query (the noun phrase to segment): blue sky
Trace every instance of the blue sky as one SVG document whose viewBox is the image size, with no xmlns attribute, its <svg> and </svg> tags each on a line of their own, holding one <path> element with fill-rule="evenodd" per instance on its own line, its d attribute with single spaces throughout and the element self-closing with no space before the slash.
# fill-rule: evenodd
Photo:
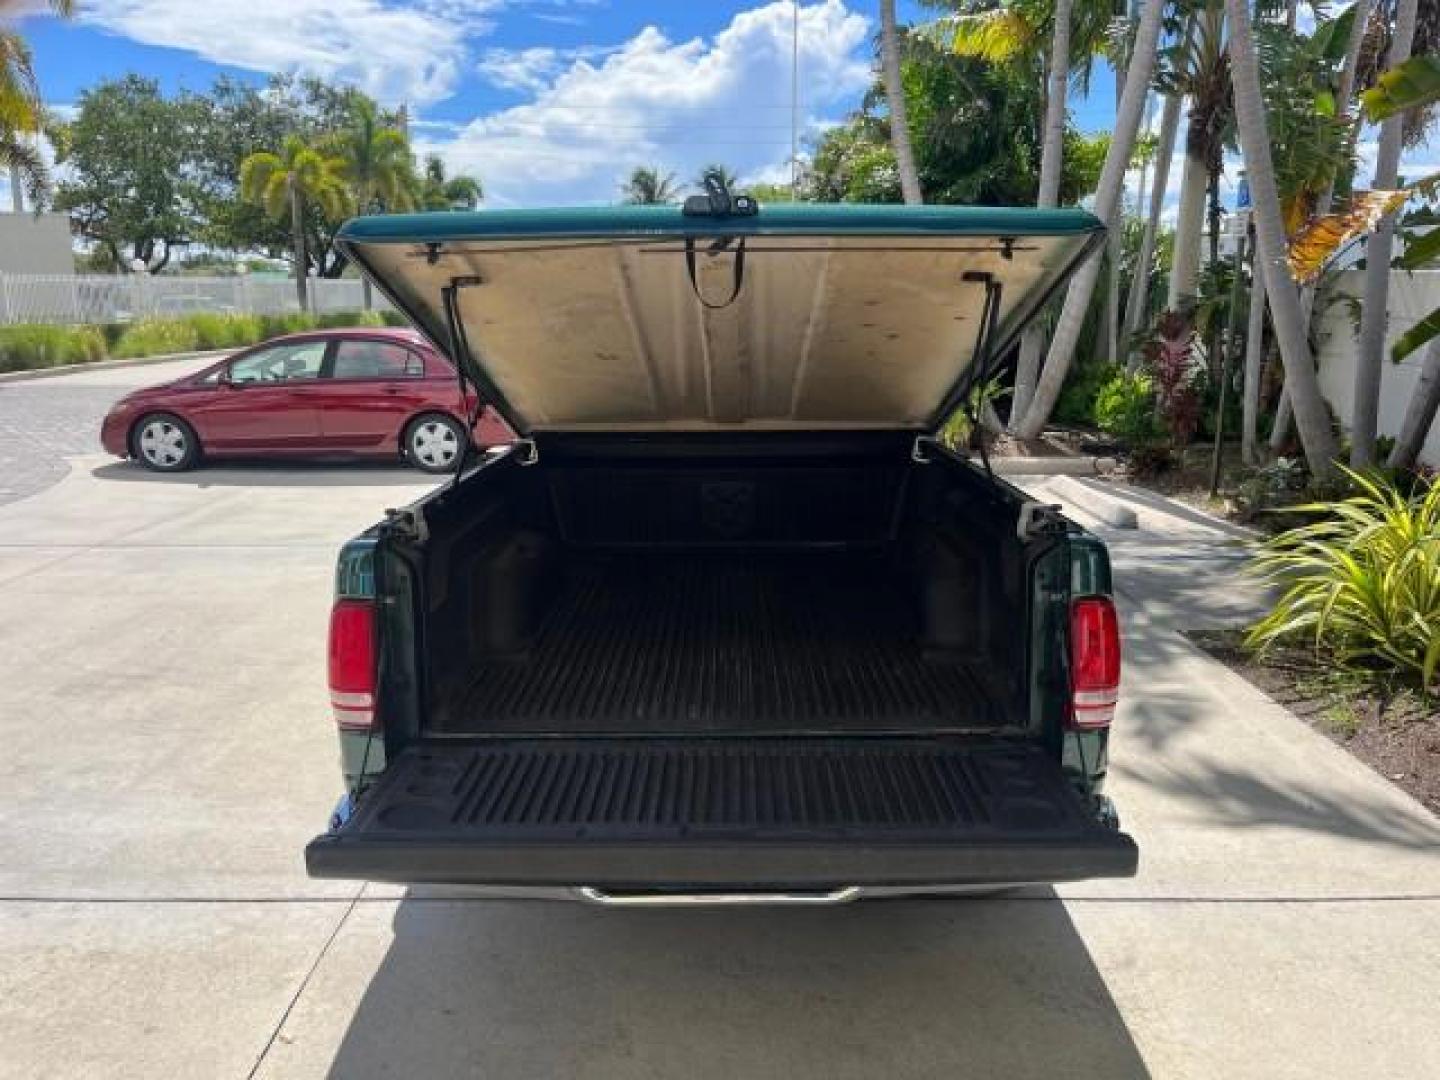
<svg viewBox="0 0 1440 1080">
<path fill-rule="evenodd" d="M 622 178 L 634 164 L 657 164 L 687 183 L 707 162 L 724 162 L 748 182 L 788 178 L 792 4 L 787 0 L 471 0 L 81 0 L 78 20 L 68 24 L 37 16 L 24 21 L 48 102 L 64 109 L 96 82 L 134 71 L 159 79 L 167 90 L 206 88 L 221 72 L 260 83 L 273 71 L 302 72 L 357 85 L 389 105 L 408 103 L 417 150 L 442 153 L 452 168 L 480 175 L 491 207 L 612 201 Z M 801 137 L 813 137 L 854 108 L 871 79 L 877 5 L 871 0 L 802 0 L 800 8 Z M 1083 131 L 1107 131 L 1113 121 L 1113 76 L 1098 63 L 1088 99 L 1071 99 L 1072 118 Z M 1424 148 L 1407 155 L 1401 171 L 1413 177 L 1440 169 L 1434 151 Z M 934 17 L 914 0 L 899 0 L 902 23 Z M 1372 169 L 1374 134 L 1366 131 L 1359 146 L 1362 177 Z M 1173 214 L 1181 171 L 1178 160 L 1170 169 L 1169 214 Z M 1225 188 L 1228 201 L 1240 163 L 1229 159 Z"/>
<path fill-rule="evenodd" d="M 36 17 L 26 23 L 46 97 L 54 105 L 67 106 L 92 84 L 133 71 L 157 78 L 167 90 L 205 88 L 221 72 L 259 82 L 273 71 L 298 71 L 356 84 L 388 104 L 409 103 L 420 149 L 440 151 L 454 167 L 479 173 L 494 205 L 598 201 L 612 199 L 620 176 L 637 162 L 660 164 L 687 180 L 706 162 L 724 161 L 750 181 L 783 178 L 789 153 L 791 5 L 781 2 L 646 0 L 82 0 L 79 20 L 71 25 Z M 802 136 L 812 136 L 855 107 L 870 78 L 876 4 L 856 0 L 804 0 L 800 13 L 800 87 Z M 1077 122 L 1091 131 L 1108 127 L 1113 93 L 1108 72 L 1101 71 L 1089 102 L 1074 102 Z M 901 0 L 902 22 L 934 15 Z"/>
</svg>

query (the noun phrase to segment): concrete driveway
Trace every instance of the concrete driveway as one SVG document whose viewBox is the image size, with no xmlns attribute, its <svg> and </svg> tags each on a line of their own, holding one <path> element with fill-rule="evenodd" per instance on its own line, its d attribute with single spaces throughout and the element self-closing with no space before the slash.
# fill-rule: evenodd
<svg viewBox="0 0 1440 1080">
<path fill-rule="evenodd" d="M 1140 533 L 1115 538 L 1129 646 L 1126 692 L 1114 747 L 1112 792 L 1143 851 L 1140 877 L 974 901 L 881 903 L 829 910 L 633 912 L 477 900 L 462 893 L 310 882 L 299 857 L 338 793 L 322 658 L 334 550 L 343 539 L 427 486 L 407 470 L 230 467 L 162 479 L 84 452 L 61 480 L 0 510 L 0 1076 L 671 1077 L 1430 1077 L 1440 1056 L 1433 1006 L 1440 991 L 1440 824 L 1409 798 L 1184 642 L 1175 627 L 1240 615 L 1255 598 L 1235 586 L 1233 539 L 1205 524 L 1142 505 Z M 0 391 L 0 420 L 17 405 L 15 385 Z M 110 372 L 82 378 L 121 391 Z"/>
</svg>

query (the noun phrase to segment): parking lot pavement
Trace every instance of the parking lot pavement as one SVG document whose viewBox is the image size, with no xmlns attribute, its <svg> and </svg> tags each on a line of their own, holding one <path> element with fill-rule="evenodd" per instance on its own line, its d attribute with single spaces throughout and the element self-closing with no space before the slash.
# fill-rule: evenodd
<svg viewBox="0 0 1440 1080">
<path fill-rule="evenodd" d="M 835 910 L 624 911 L 478 900 L 461 892 L 308 881 L 300 848 L 321 826 L 339 788 L 323 681 L 323 646 L 334 553 L 342 540 L 428 484 L 404 469 L 226 468 L 161 478 L 91 455 L 51 487 L 0 510 L 0 1077 L 258 1076 L 925 1077 L 1430 1077 L 1440 1051 L 1432 1004 L 1440 990 L 1440 829 L 1418 804 L 1188 645 L 1175 628 L 1210 589 L 1224 590 L 1223 567 L 1198 560 L 1182 604 L 1139 542 L 1116 552 L 1129 649 L 1110 787 L 1142 849 L 1141 876 L 984 900 L 879 903 Z M 1154 519 L 1150 549 L 1186 550 Z"/>
<path fill-rule="evenodd" d="M 133 389 L 178 378 L 215 361 L 211 358 L 83 371 L 50 379 L 0 383 L 0 506 L 43 491 L 67 475 L 69 456 L 99 453 L 99 427 L 103 416 L 113 402 Z"/>
</svg>

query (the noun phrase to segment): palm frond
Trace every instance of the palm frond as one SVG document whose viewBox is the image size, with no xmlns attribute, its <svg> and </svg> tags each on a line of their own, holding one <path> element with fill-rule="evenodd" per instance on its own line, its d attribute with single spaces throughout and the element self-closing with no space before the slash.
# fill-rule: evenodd
<svg viewBox="0 0 1440 1080">
<path fill-rule="evenodd" d="M 1300 285 L 1309 284 L 1319 277 L 1328 259 L 1346 243 L 1375 229 L 1383 217 L 1399 208 L 1409 197 L 1408 190 L 1357 191 L 1344 211 L 1310 219 L 1296 233 L 1290 242 L 1288 259 L 1291 275 Z"/>
<path fill-rule="evenodd" d="M 1033 49 L 1040 40 L 1041 32 L 1039 27 L 1014 6 L 980 13 L 959 15 L 948 21 L 947 26 L 951 31 L 950 49 L 958 55 L 998 64 L 1004 64 Z"/>
<path fill-rule="evenodd" d="M 1440 102 L 1440 55 L 1422 55 L 1413 57 L 1401 64 L 1382 73 L 1374 86 L 1362 95 L 1362 103 L 1366 119 L 1374 123 L 1403 112 Z"/>
</svg>

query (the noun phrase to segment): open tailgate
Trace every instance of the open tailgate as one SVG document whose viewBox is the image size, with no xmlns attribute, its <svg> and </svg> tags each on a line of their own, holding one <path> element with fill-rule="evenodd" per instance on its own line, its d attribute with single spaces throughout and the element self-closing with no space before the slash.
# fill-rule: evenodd
<svg viewBox="0 0 1440 1080">
<path fill-rule="evenodd" d="M 575 739 L 424 740 L 401 753 L 344 826 L 311 842 L 305 854 L 311 876 L 408 882 L 643 889 L 821 890 L 860 886 L 936 886 L 1050 882 L 1134 875 L 1138 854 L 1131 838 L 1093 822 L 1056 763 L 1035 745 L 979 738 Z"/>
</svg>

